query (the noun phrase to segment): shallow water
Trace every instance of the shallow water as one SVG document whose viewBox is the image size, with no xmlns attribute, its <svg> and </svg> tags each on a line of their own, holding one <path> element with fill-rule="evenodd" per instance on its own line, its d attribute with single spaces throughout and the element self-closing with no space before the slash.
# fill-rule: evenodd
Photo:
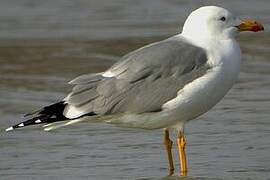
<svg viewBox="0 0 270 180">
<path fill-rule="evenodd" d="M 251 17 L 262 21 L 265 25 L 266 31 L 258 34 L 245 33 L 239 37 L 243 53 L 243 62 L 242 71 L 238 82 L 223 100 L 209 112 L 196 120 L 187 124 L 186 129 L 188 163 L 190 169 L 188 179 L 270 179 L 270 173 L 270 72 L 270 34 L 268 30 L 270 26 L 270 1 L 191 1 L 161 0 L 135 1 L 119 0 L 107 1 L 103 0 L 95 1 L 62 1 L 21 0 L 7 1 L 2 0 L 0 4 L 0 145 L 0 179 L 125 179 L 178 179 L 178 177 L 166 177 L 167 171 L 167 163 L 163 148 L 162 130 L 151 131 L 120 128 L 105 124 L 91 124 L 83 123 L 50 132 L 44 132 L 38 127 L 31 127 L 9 133 L 4 132 L 5 128 L 19 121 L 22 114 L 39 108 L 62 99 L 70 89 L 66 83 L 77 75 L 104 70 L 116 61 L 119 57 L 132 50 L 151 42 L 166 38 L 178 32 L 185 18 L 190 11 L 202 5 L 212 4 L 221 5 L 230 9 L 243 18 Z M 177 160 L 177 154 L 173 155 Z"/>
</svg>

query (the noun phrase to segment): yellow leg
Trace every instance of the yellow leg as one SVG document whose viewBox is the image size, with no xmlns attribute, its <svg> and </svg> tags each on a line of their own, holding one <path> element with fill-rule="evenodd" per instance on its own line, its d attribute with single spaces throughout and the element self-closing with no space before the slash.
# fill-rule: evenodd
<svg viewBox="0 0 270 180">
<path fill-rule="evenodd" d="M 164 144 L 167 152 L 169 169 L 169 175 L 173 175 L 174 171 L 174 166 L 173 162 L 172 153 L 171 151 L 173 142 L 170 140 L 169 135 L 169 130 L 165 129 L 164 134 Z"/>
<path fill-rule="evenodd" d="M 180 165 L 180 176 L 186 176 L 187 174 L 187 164 L 186 160 L 185 147 L 185 143 L 186 145 L 184 134 L 181 132 L 179 132 L 177 139 L 178 146 L 178 150 Z"/>
</svg>

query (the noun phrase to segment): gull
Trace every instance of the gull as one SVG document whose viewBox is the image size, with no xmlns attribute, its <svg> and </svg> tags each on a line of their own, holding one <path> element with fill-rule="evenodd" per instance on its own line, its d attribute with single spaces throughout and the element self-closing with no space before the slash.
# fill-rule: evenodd
<svg viewBox="0 0 270 180">
<path fill-rule="evenodd" d="M 173 129 L 177 131 L 177 143 L 180 166 L 179 172 L 181 176 L 187 176 L 187 161 L 186 163 L 184 128 L 185 123 L 198 117 L 208 111 L 223 98 L 236 81 L 241 66 L 241 51 L 235 37 L 239 32 L 246 31 L 258 32 L 264 30 L 262 24 L 249 20 L 243 21 L 224 8 L 213 6 L 206 6 L 193 11 L 186 20 L 181 33 L 167 39 L 145 46 L 125 55 L 115 64 L 104 72 L 79 76 L 69 83 L 74 86 L 71 92 L 61 101 L 46 107 L 28 115 L 32 117 L 25 121 L 5 129 L 9 131 L 30 125 L 45 124 L 45 131 L 83 121 L 84 118 L 92 121 L 99 119 L 105 122 L 124 127 L 150 129 L 164 129 L 164 143 L 168 158 L 168 165 L 169 175 L 174 175 L 174 166 L 172 154 L 172 141 L 169 136 L 169 130 Z"/>
</svg>

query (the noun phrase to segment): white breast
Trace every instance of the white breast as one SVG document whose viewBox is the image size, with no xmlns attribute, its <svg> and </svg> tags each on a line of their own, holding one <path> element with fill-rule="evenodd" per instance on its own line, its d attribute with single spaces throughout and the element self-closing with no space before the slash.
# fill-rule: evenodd
<svg viewBox="0 0 270 180">
<path fill-rule="evenodd" d="M 241 57 L 241 52 L 237 42 L 229 40 L 231 41 L 225 41 L 220 44 L 208 44 L 207 50 L 208 56 L 208 63 L 213 67 L 203 76 L 195 80 L 188 84 L 182 89 L 178 93 L 177 97 L 166 103 L 163 106 L 164 109 L 170 111 L 173 116 L 177 118 L 178 121 L 187 121 L 193 119 L 206 112 L 210 109 L 222 99 L 226 94 L 235 82 L 237 78 L 240 69 Z"/>
</svg>

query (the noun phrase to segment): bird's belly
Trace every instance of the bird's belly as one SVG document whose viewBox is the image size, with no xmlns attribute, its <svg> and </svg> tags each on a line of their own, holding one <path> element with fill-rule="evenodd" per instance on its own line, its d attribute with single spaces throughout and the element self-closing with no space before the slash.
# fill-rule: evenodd
<svg viewBox="0 0 270 180">
<path fill-rule="evenodd" d="M 187 85 L 182 89 L 178 93 L 177 97 L 163 105 L 163 108 L 171 112 L 176 121 L 188 121 L 197 117 L 208 111 L 222 99 L 233 85 L 237 77 L 237 74 L 229 74 L 221 67 L 216 67 L 210 72 L 204 76 L 197 79 Z"/>
<path fill-rule="evenodd" d="M 237 76 L 237 75 L 228 74 L 224 73 L 218 67 L 210 72 L 208 74 L 197 79 L 187 85 L 179 91 L 177 97 L 169 101 L 162 106 L 163 110 L 160 112 L 151 113 L 135 114 L 124 114 L 106 122 L 114 124 L 121 126 L 137 128 L 152 129 L 156 129 L 177 126 L 197 117 L 211 109 L 214 105 L 220 101 L 232 86 Z"/>
</svg>

